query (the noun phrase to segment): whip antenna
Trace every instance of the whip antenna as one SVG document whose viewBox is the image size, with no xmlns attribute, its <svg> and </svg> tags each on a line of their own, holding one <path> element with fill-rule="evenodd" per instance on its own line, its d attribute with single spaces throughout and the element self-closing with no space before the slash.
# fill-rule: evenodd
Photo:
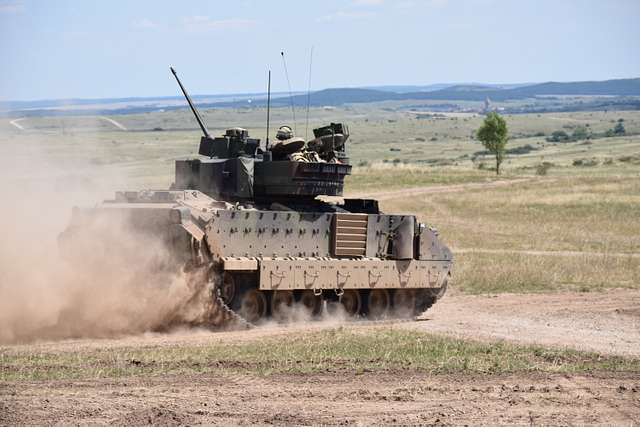
<svg viewBox="0 0 640 427">
<path fill-rule="evenodd" d="M 313 52 L 314 48 L 313 46 L 311 47 L 309 67 L 308 86 L 307 96 L 306 115 L 305 140 L 309 139 L 308 138 L 309 116 L 310 103 L 311 85 L 312 64 L 313 58 Z"/>
<path fill-rule="evenodd" d="M 271 81 L 271 71 L 269 68 L 268 75 L 268 88 L 267 109 L 266 131 L 266 136 L 265 151 L 268 150 L 269 145 L 269 141 L 270 119 L 270 103 Z"/>
<path fill-rule="evenodd" d="M 199 113 L 199 112 L 192 101 L 188 93 L 180 81 L 174 68 L 170 66 L 170 69 L 175 78 L 189 105 L 203 133 L 206 138 L 210 138 L 210 136 L 202 118 Z"/>
<path fill-rule="evenodd" d="M 281 55 L 285 73 L 286 79 L 288 84 L 288 88 L 291 107 L 292 111 L 293 119 L 294 133 L 296 129 L 296 122 L 295 109 L 292 94 L 291 86 L 287 67 L 285 58 L 284 51 L 281 51 Z"/>
</svg>

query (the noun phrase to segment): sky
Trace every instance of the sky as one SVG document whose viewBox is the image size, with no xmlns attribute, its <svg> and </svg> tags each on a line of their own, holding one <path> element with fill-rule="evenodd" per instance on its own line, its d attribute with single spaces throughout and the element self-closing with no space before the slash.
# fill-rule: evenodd
<svg viewBox="0 0 640 427">
<path fill-rule="evenodd" d="M 288 90 L 280 52 L 284 51 L 293 91 L 305 91 L 309 83 L 310 52 L 313 45 L 311 89 L 381 85 L 420 85 L 457 82 L 509 83 L 555 81 L 599 80 L 640 76 L 640 0 L 263 0 L 190 0 L 174 1 L 152 0 L 0 0 L 0 101 L 75 98 L 100 98 L 180 95 L 168 67 L 173 64 L 191 94 L 266 92 L 267 69 L 273 70 L 272 90 Z"/>
</svg>

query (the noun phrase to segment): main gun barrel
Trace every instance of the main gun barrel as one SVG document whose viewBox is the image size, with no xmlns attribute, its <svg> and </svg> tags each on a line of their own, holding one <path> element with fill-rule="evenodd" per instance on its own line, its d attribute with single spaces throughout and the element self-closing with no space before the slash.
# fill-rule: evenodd
<svg viewBox="0 0 640 427">
<path fill-rule="evenodd" d="M 175 70 L 172 66 L 170 69 L 178 83 L 192 111 L 205 137 L 210 138 L 210 136 L 201 116 L 193 103 L 189 95 L 179 79 Z"/>
</svg>

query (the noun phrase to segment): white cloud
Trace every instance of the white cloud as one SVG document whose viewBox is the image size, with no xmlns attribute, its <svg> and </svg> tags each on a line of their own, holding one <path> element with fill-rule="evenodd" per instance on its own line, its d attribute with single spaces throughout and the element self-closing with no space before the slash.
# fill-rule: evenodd
<svg viewBox="0 0 640 427">
<path fill-rule="evenodd" d="M 232 19 L 214 20 L 207 16 L 192 16 L 183 19 L 183 24 L 188 30 L 197 31 L 224 30 L 239 30 L 248 28 L 255 25 L 256 21 L 248 19 Z"/>
<path fill-rule="evenodd" d="M 136 20 L 132 22 L 132 27 L 138 29 L 153 29 L 158 28 L 158 25 L 149 19 L 147 18 L 141 18 L 143 19 Z"/>
<path fill-rule="evenodd" d="M 24 10 L 24 2 L 21 0 L 0 0 L 0 14 L 10 14 L 19 13 Z"/>
</svg>

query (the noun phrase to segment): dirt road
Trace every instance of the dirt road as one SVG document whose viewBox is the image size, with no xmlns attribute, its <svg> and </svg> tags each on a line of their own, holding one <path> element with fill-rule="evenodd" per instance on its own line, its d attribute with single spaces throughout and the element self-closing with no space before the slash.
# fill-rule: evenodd
<svg viewBox="0 0 640 427">
<path fill-rule="evenodd" d="M 631 425 L 640 418 L 640 375 L 625 373 L 568 374 L 430 375 L 409 371 L 359 374 L 337 368 L 326 373 L 309 375 L 274 375 L 267 377 L 233 374 L 223 371 L 194 376 L 171 375 L 113 380 L 0 383 L 0 425 L 35 424 L 198 425 L 271 425 L 360 425 L 417 424 L 423 425 L 498 424 L 604 424 Z M 606 292 L 483 296 L 448 295 L 418 322 L 396 323 L 394 328 L 415 328 L 433 333 L 484 340 L 506 340 L 519 343 L 574 348 L 612 354 L 640 356 L 640 292 L 633 290 L 611 290 Z M 79 340 L 12 346 L 14 350 L 39 352 L 75 352 L 83 348 L 108 348 L 117 351 L 126 347 L 204 345 L 214 342 L 233 342 L 279 336 L 284 340 L 293 333 L 337 326 L 337 322 L 316 322 L 289 326 L 268 325 L 248 331 L 213 333 L 206 331 L 183 331 L 170 334 L 156 334 L 105 340 Z M 388 323 L 349 322 L 348 328 L 389 328 Z"/>
</svg>

